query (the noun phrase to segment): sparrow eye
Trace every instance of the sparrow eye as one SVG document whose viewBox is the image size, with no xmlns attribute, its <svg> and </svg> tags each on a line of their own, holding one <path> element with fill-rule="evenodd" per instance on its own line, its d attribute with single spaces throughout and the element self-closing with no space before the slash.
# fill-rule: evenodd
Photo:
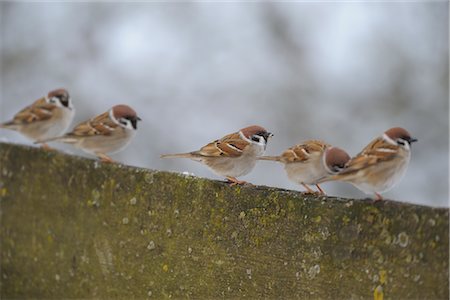
<svg viewBox="0 0 450 300">
<path fill-rule="evenodd" d="M 404 146 L 406 143 L 404 140 L 400 139 L 398 139 L 397 142 L 398 144 Z"/>
</svg>

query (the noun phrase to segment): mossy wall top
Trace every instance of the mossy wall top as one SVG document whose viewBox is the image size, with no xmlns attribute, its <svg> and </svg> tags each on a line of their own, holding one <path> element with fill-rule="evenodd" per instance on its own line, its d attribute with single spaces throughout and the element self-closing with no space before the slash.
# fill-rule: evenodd
<svg viewBox="0 0 450 300">
<path fill-rule="evenodd" d="M 92 160 L 10 144 L 0 144 L 1 258 L 1 298 L 8 298 L 193 298 L 211 299 L 222 298 L 241 298 L 398 299 L 448 299 L 449 226 L 448 209 L 427 207 L 388 201 L 380 202 L 313 196 L 306 196 L 302 193 L 264 187 L 230 187 L 220 182 L 169 173 L 129 167 L 117 164 L 103 164 Z"/>
</svg>

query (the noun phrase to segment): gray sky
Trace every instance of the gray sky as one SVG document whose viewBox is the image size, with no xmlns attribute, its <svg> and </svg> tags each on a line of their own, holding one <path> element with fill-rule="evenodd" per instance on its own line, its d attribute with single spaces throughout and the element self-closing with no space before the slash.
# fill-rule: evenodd
<svg viewBox="0 0 450 300">
<path fill-rule="evenodd" d="M 160 160 L 159 154 L 192 151 L 215 139 L 249 125 L 260 124 L 275 134 L 267 149 L 267 154 L 274 155 L 299 142 L 313 138 L 344 148 L 353 156 L 374 138 L 390 127 L 399 126 L 407 128 L 420 141 L 413 146 L 411 163 L 403 181 L 384 196 L 402 201 L 432 205 L 448 205 L 448 2 L 344 3 L 137 3 L 129 4 L 107 3 L 9 3 L 1 2 L 1 96 L 0 121 L 6 121 L 22 108 L 54 88 L 65 87 L 71 93 L 77 112 L 74 124 L 107 110 L 114 104 L 125 103 L 135 108 L 143 119 L 137 137 L 127 149 L 113 158 L 128 164 L 154 169 L 192 172 L 199 176 L 217 179 L 206 167 L 190 160 Z M 300 186 L 288 181 L 281 165 L 261 161 L 251 174 L 241 178 L 252 183 L 301 190 Z M 328 194 L 363 198 L 367 196 L 346 183 L 328 183 L 323 185 Z M 32 144 L 17 133 L 1 130 L 1 139 L 28 144 Z M 60 149 L 82 155 L 79 151 L 64 145 L 53 144 Z"/>
</svg>

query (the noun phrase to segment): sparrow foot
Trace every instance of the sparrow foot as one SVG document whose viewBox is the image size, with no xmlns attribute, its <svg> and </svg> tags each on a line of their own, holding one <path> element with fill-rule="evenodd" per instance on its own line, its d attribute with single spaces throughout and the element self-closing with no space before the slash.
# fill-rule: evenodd
<svg viewBox="0 0 450 300">
<path fill-rule="evenodd" d="M 302 194 L 309 195 L 314 195 L 319 196 L 323 195 L 323 194 L 317 191 L 305 191 L 301 193 L 304 193 Z"/>
<path fill-rule="evenodd" d="M 249 184 L 245 181 L 241 181 L 237 179 L 234 177 L 226 177 L 227 179 L 226 183 L 227 183 L 231 186 L 240 185 Z"/>
<path fill-rule="evenodd" d="M 56 150 L 52 148 L 46 143 L 42 143 L 41 145 L 41 149 L 43 149 L 45 151 L 54 151 Z"/>
<path fill-rule="evenodd" d="M 316 185 L 317 189 L 318 188 L 320 196 L 321 195 L 326 196 L 326 194 L 322 188 L 317 184 Z"/>
<path fill-rule="evenodd" d="M 98 153 L 96 154 L 98 158 L 99 158 L 101 162 L 108 163 L 114 163 L 114 160 L 108 156 L 102 153 Z"/>
<path fill-rule="evenodd" d="M 312 189 L 307 185 L 303 183 L 300 184 L 307 190 L 304 193 L 303 191 L 304 194 L 319 195 L 322 193 L 315 191 Z"/>
<path fill-rule="evenodd" d="M 383 200 L 383 198 L 379 193 L 375 193 L 376 197 L 377 198 L 373 201 L 376 202 L 374 203 L 379 202 Z"/>
</svg>

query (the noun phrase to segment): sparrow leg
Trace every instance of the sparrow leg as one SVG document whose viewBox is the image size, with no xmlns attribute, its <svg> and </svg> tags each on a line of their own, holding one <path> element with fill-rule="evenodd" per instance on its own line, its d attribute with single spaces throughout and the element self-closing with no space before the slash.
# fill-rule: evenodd
<svg viewBox="0 0 450 300">
<path fill-rule="evenodd" d="M 382 201 L 383 199 L 383 198 L 379 193 L 375 193 L 375 194 L 377 198 L 376 197 L 375 202 Z"/>
<path fill-rule="evenodd" d="M 319 192 L 317 192 L 312 189 L 307 185 L 303 183 L 300 184 L 307 190 L 305 193 L 310 194 L 316 194 Z"/>
<path fill-rule="evenodd" d="M 318 185 L 320 184 L 316 184 L 316 186 L 320 192 L 320 194 L 325 195 L 326 195 L 326 194 L 323 189 Z"/>
<path fill-rule="evenodd" d="M 226 177 L 227 179 L 227 184 L 228 182 L 230 186 L 241 185 L 248 183 L 245 181 L 241 181 L 237 179 L 234 177 Z"/>
<path fill-rule="evenodd" d="M 113 163 L 114 161 L 113 159 L 106 155 L 102 153 L 96 153 L 97 157 L 103 162 L 108 163 Z"/>
</svg>

